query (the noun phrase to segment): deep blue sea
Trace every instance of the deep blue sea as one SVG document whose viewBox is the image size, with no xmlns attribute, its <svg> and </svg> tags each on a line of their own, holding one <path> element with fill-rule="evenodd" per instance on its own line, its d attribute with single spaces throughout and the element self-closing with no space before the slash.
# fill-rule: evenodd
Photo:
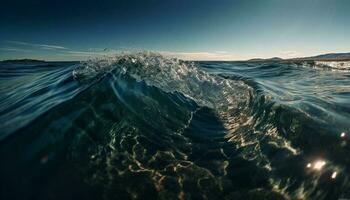
<svg viewBox="0 0 350 200">
<path fill-rule="evenodd" d="M 141 52 L 100 57 L 81 62 L 0 62 L 0 199 L 186 199 L 331 199 L 350 198 L 350 63 L 301 61 L 218 62 L 192 62 L 164 57 L 156 53 Z"/>
</svg>

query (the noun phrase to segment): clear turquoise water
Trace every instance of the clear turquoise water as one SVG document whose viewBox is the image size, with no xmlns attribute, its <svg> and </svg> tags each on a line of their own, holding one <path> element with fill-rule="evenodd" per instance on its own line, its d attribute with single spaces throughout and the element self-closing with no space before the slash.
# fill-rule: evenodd
<svg viewBox="0 0 350 200">
<path fill-rule="evenodd" d="M 327 199 L 350 198 L 349 168 L 350 100 L 350 71 L 345 67 L 329 67 L 313 63 L 280 61 L 270 62 L 185 62 L 149 53 L 135 53 L 80 62 L 0 63 L 0 178 L 0 199 L 207 199 Z"/>
</svg>

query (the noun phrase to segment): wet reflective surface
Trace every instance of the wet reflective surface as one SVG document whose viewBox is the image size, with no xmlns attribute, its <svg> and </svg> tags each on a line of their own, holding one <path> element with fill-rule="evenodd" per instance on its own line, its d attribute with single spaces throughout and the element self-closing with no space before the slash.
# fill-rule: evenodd
<svg viewBox="0 0 350 200">
<path fill-rule="evenodd" d="M 164 58 L 156 54 L 140 53 L 93 60 L 82 63 L 71 62 L 24 65 L 0 65 L 0 117 L 1 121 L 0 150 L 1 199 L 217 199 L 334 199 L 350 197 L 349 169 L 350 99 L 350 74 L 344 66 L 324 67 L 324 63 L 258 62 L 204 62 L 192 63 Z"/>
</svg>

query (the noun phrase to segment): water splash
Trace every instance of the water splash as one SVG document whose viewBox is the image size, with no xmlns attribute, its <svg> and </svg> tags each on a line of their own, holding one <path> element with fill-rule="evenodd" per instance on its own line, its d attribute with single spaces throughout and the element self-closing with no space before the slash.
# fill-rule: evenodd
<svg viewBox="0 0 350 200">
<path fill-rule="evenodd" d="M 111 56 L 107 56 L 91 59 L 83 63 L 73 71 L 73 76 L 78 79 L 84 79 L 98 76 L 102 76 L 108 73 L 113 72 L 119 74 L 128 74 L 138 81 L 142 81 L 151 86 L 155 86 L 167 92 L 180 92 L 186 96 L 191 98 L 201 105 L 219 109 L 230 109 L 237 108 L 242 103 L 249 101 L 252 89 L 242 81 L 233 81 L 217 76 L 210 75 L 203 71 L 198 69 L 194 62 L 187 62 L 174 58 L 165 57 L 160 54 L 152 52 L 139 52 L 137 53 L 122 53 Z"/>
</svg>

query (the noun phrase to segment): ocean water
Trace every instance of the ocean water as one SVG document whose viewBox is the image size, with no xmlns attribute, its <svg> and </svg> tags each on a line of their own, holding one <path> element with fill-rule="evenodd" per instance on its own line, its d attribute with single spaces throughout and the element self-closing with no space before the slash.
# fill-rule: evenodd
<svg viewBox="0 0 350 200">
<path fill-rule="evenodd" d="M 350 198 L 350 63 L 273 61 L 259 62 L 187 62 L 172 58 L 166 58 L 156 53 L 140 52 L 101 57 L 82 62 L 0 63 L 0 199 L 329 199 Z"/>
</svg>

